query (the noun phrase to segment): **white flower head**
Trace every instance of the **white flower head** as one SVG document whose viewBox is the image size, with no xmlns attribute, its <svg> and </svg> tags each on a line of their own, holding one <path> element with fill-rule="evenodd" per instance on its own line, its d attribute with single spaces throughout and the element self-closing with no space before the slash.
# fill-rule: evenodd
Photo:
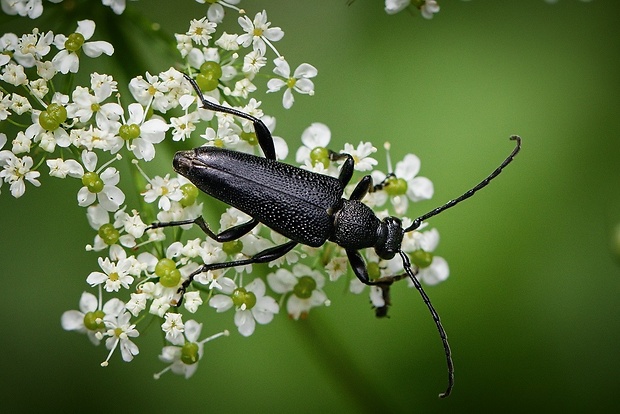
<svg viewBox="0 0 620 414">
<path fill-rule="evenodd" d="M 104 318 L 104 323 L 107 330 L 105 334 L 108 337 L 105 342 L 106 348 L 110 351 L 105 361 L 101 363 L 101 366 L 107 366 L 112 355 L 117 348 L 120 347 L 122 359 L 126 362 L 131 361 L 139 352 L 138 346 L 129 339 L 139 336 L 139 332 L 135 329 L 135 324 L 130 324 L 131 315 L 128 311 L 118 315 L 106 315 Z"/>
<path fill-rule="evenodd" d="M 93 204 L 96 200 L 108 211 L 116 211 L 125 200 L 125 194 L 117 186 L 120 180 L 120 173 L 113 167 L 106 167 L 117 158 L 114 158 L 96 170 L 98 158 L 96 153 L 84 150 L 82 154 L 82 160 L 84 168 L 78 164 L 79 168 L 73 165 L 67 174 L 76 178 L 81 178 L 84 185 L 78 192 L 78 204 L 83 207 Z"/>
<path fill-rule="evenodd" d="M 271 23 L 267 19 L 267 14 L 264 10 L 256 14 L 253 21 L 246 16 L 245 15 L 238 18 L 239 24 L 246 33 L 242 34 L 237 38 L 237 42 L 244 47 L 248 47 L 251 43 L 254 50 L 258 51 L 263 55 L 265 55 L 267 45 L 275 52 L 277 56 L 281 56 L 277 49 L 273 46 L 272 42 L 281 40 L 285 33 L 278 27 L 270 27 Z"/>
<path fill-rule="evenodd" d="M 90 273 L 86 280 L 92 287 L 102 284 L 107 292 L 118 292 L 121 287 L 128 289 L 135 279 L 130 273 L 133 263 L 134 257 L 132 256 L 129 258 L 120 259 L 117 263 L 112 262 L 109 258 L 98 258 L 98 262 L 103 272 L 95 271 Z"/>
<path fill-rule="evenodd" d="M 95 345 L 100 344 L 100 336 L 105 330 L 105 326 L 103 322 L 104 315 L 119 315 L 124 310 L 125 306 L 123 302 L 116 298 L 111 299 L 101 306 L 100 300 L 94 295 L 88 292 L 83 292 L 79 302 L 79 310 L 70 310 L 63 313 L 61 317 L 61 324 L 63 329 L 87 334 L 90 341 Z"/>
<path fill-rule="evenodd" d="M 188 320 L 184 325 L 183 333 L 176 336 L 173 341 L 170 341 L 173 345 L 163 347 L 162 351 L 159 357 L 161 361 L 170 365 L 154 375 L 154 379 L 159 379 L 163 373 L 170 371 L 178 375 L 182 375 L 186 378 L 191 377 L 197 369 L 199 360 L 204 356 L 204 344 L 212 340 L 222 336 L 228 336 L 229 332 L 226 330 L 201 340 L 199 339 L 203 325 L 193 320 Z"/>
<path fill-rule="evenodd" d="M 244 287 L 237 287 L 235 283 L 230 279 L 226 278 L 221 278 L 222 290 L 225 294 L 218 294 L 212 297 L 208 304 L 215 308 L 219 313 L 235 307 L 234 321 L 240 334 L 247 337 L 251 335 L 255 330 L 256 322 L 260 324 L 266 324 L 272 321 L 275 314 L 279 312 L 279 305 L 273 298 L 265 295 L 266 291 L 266 286 L 262 279 L 257 278 L 249 284 Z"/>
<path fill-rule="evenodd" d="M 53 57 L 52 62 L 57 70 L 64 74 L 70 73 L 77 73 L 79 66 L 79 58 L 77 53 L 80 49 L 88 56 L 92 58 L 98 57 L 103 53 L 109 56 L 113 54 L 114 50 L 113 46 L 109 43 L 105 41 L 97 41 L 85 42 L 93 36 L 95 29 L 95 22 L 91 20 L 78 21 L 78 27 L 74 33 L 68 36 L 61 34 L 56 35 L 54 39 L 54 45 L 61 51 Z"/>
<path fill-rule="evenodd" d="M 155 144 L 162 142 L 165 138 L 165 132 L 171 127 L 160 117 L 154 116 L 147 120 L 146 119 L 147 112 L 141 104 L 137 103 L 131 103 L 128 108 L 129 116 L 119 130 L 119 135 L 127 141 L 127 148 L 133 152 L 137 159 L 142 159 L 146 161 L 151 161 L 155 156 Z"/>
<path fill-rule="evenodd" d="M 25 192 L 25 180 L 36 186 L 40 186 L 38 178 L 41 174 L 37 171 L 31 171 L 34 163 L 30 156 L 25 156 L 22 158 L 17 157 L 13 152 L 6 150 L 2 150 L 0 153 L 0 165 L 3 169 L 0 172 L 0 180 L 10 184 L 10 190 L 13 197 L 18 198 L 22 196 Z"/>
<path fill-rule="evenodd" d="M 317 69 L 313 66 L 307 63 L 303 63 L 296 68 L 292 76 L 290 73 L 290 67 L 287 61 L 283 57 L 277 57 L 274 61 L 275 66 L 274 73 L 282 78 L 272 78 L 267 82 L 268 92 L 276 92 L 285 87 L 283 98 L 283 107 L 287 109 L 291 108 L 294 102 L 293 90 L 298 93 L 310 95 L 314 95 L 314 83 L 310 79 L 315 77 L 318 73 Z"/>
<path fill-rule="evenodd" d="M 297 264 L 292 267 L 292 272 L 287 269 L 281 268 L 267 276 L 267 280 L 273 291 L 284 295 L 288 294 L 287 307 L 287 311 L 290 317 L 297 319 L 306 317 L 311 308 L 319 306 L 325 306 L 330 305 L 326 295 L 322 289 L 325 283 L 325 277 L 318 271 L 313 270 L 308 266 L 301 264 Z"/>
</svg>

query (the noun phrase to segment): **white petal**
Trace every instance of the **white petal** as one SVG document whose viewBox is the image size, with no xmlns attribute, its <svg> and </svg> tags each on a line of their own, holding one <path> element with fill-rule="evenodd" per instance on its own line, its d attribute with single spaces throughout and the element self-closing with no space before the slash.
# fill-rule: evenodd
<svg viewBox="0 0 620 414">
<path fill-rule="evenodd" d="M 428 267 L 420 270 L 418 278 L 422 280 L 427 284 L 430 285 L 435 285 L 447 279 L 449 275 L 449 268 L 447 262 L 444 258 L 438 256 L 434 256 L 431 265 Z"/>
<path fill-rule="evenodd" d="M 283 58 L 279 57 L 279 58 L 274 59 L 275 68 L 274 68 L 273 72 L 278 75 L 284 78 L 289 78 L 290 76 L 290 67 L 287 61 Z"/>
<path fill-rule="evenodd" d="M 116 211 L 123 203 L 125 199 L 125 195 L 118 187 L 112 186 L 104 186 L 104 190 L 98 194 L 98 199 L 103 208 L 109 211 Z"/>
<path fill-rule="evenodd" d="M 313 66 L 309 64 L 305 63 L 304 63 L 300 65 L 299 65 L 295 71 L 293 76 L 298 79 L 301 78 L 311 78 L 317 76 L 318 72 L 318 70 Z"/>
<path fill-rule="evenodd" d="M 103 53 L 110 56 L 114 53 L 114 49 L 113 45 L 105 41 L 94 41 L 92 42 L 88 42 L 83 44 L 82 49 L 86 55 L 92 58 L 98 57 Z"/>
<path fill-rule="evenodd" d="M 244 336 L 247 337 L 251 335 L 254 332 L 256 323 L 250 311 L 246 310 L 244 311 L 238 311 L 235 313 L 234 320 L 235 324 L 238 328 L 239 333 Z"/>
<path fill-rule="evenodd" d="M 276 41 L 281 40 L 284 35 L 284 32 L 278 27 L 274 27 L 272 28 L 268 28 L 263 34 L 268 40 L 272 41 Z"/>
<path fill-rule="evenodd" d="M 118 170 L 117 170 L 113 167 L 107 167 L 100 175 L 100 177 L 104 184 L 113 186 L 117 184 L 120 180 L 120 174 Z"/>
<path fill-rule="evenodd" d="M 133 103 L 129 105 L 128 110 L 130 116 L 126 123 L 130 125 L 133 124 L 140 124 L 143 122 L 144 112 L 144 108 L 138 103 Z"/>
<path fill-rule="evenodd" d="M 201 332 L 202 326 L 202 324 L 194 320 L 188 320 L 185 324 L 185 336 L 189 342 L 197 342 L 199 338 Z"/>
<path fill-rule="evenodd" d="M 268 92 L 274 92 L 279 91 L 282 87 L 286 86 L 286 84 L 283 80 L 278 78 L 273 78 L 275 79 L 270 79 L 267 84 L 268 90 Z"/>
<path fill-rule="evenodd" d="M 61 325 L 63 329 L 68 330 L 77 330 L 84 329 L 84 314 L 75 310 L 71 310 L 63 313 L 61 317 Z"/>
<path fill-rule="evenodd" d="M 93 287 L 104 282 L 108 280 L 108 276 L 105 274 L 101 272 L 91 272 L 87 278 L 86 281 L 88 283 Z"/>
<path fill-rule="evenodd" d="M 294 97 L 292 92 L 290 88 L 284 92 L 283 97 L 283 107 L 286 109 L 290 109 L 292 106 L 294 102 Z"/>
<path fill-rule="evenodd" d="M 258 278 L 256 278 L 250 283 L 245 286 L 246 290 L 252 292 L 256 295 L 257 299 L 258 298 L 265 296 L 266 286 L 262 279 Z"/>
<path fill-rule="evenodd" d="M 83 292 L 80 298 L 79 307 L 80 311 L 84 313 L 96 311 L 98 306 L 98 300 L 96 296 L 91 293 L 87 292 Z"/>
<path fill-rule="evenodd" d="M 209 301 L 209 306 L 215 308 L 218 313 L 224 312 L 232 307 L 233 303 L 231 298 L 225 295 L 219 295 L 219 294 L 212 297 Z"/>
<path fill-rule="evenodd" d="M 69 52 L 66 50 L 62 50 L 57 54 L 56 54 L 52 60 L 53 65 L 60 73 L 67 74 L 68 72 L 75 73 L 79 70 L 79 58 L 75 53 Z"/>
<path fill-rule="evenodd" d="M 403 161 L 399 161 L 396 165 L 394 173 L 395 173 L 396 177 L 401 178 L 405 180 L 409 180 L 417 175 L 420 169 L 421 163 L 419 158 L 413 154 L 408 154 L 404 157 Z"/>
<path fill-rule="evenodd" d="M 94 33 L 95 29 L 95 22 L 91 20 L 85 19 L 87 20 L 78 21 L 78 28 L 75 33 L 79 33 L 83 35 L 85 40 L 87 40 L 91 38 Z"/>
<path fill-rule="evenodd" d="M 96 153 L 84 150 L 82 154 L 82 160 L 86 169 L 86 170 L 91 172 L 95 171 L 98 158 Z"/>
<path fill-rule="evenodd" d="M 417 177 L 409 181 L 408 180 L 407 197 L 415 202 L 432 198 L 434 191 L 434 187 L 432 183 L 428 178 L 424 177 Z"/>
<path fill-rule="evenodd" d="M 314 85 L 312 81 L 308 79 L 303 78 L 296 81 L 295 86 L 295 90 L 300 93 L 307 94 L 313 94 L 314 90 Z"/>
<path fill-rule="evenodd" d="M 78 192 L 77 198 L 79 206 L 84 207 L 91 205 L 95 200 L 96 198 L 96 194 L 90 192 L 87 188 L 88 187 L 82 187 Z"/>
</svg>

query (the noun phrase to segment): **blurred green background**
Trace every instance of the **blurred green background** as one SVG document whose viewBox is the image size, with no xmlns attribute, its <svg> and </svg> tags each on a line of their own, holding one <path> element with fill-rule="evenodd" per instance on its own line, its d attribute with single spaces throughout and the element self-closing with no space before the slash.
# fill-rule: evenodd
<svg viewBox="0 0 620 414">
<path fill-rule="evenodd" d="M 513 148 L 508 135 L 520 134 L 524 141 L 522 153 L 497 181 L 474 198 L 431 220 L 443 236 L 437 253 L 450 262 L 450 280 L 427 290 L 448 332 L 456 366 L 456 387 L 447 401 L 436 398 L 446 385 L 445 359 L 434 324 L 416 291 L 395 287 L 390 320 L 375 320 L 365 296 L 342 294 L 338 287 L 329 290 L 332 307 L 312 310 L 309 320 L 293 322 L 282 315 L 248 339 L 236 334 L 209 344 L 198 372 L 189 381 L 168 373 L 156 382 L 151 375 L 164 367 L 157 359 L 160 343 L 153 329 L 140 338 L 140 355 L 129 365 L 116 355 L 108 368 L 99 367 L 106 350 L 92 347 L 86 338 L 60 329 L 60 316 L 64 310 L 76 309 L 88 273 L 97 269 L 95 256 L 83 251 L 93 234 L 75 198 L 78 187 L 48 178 L 40 189 L 28 188 L 24 197 L 15 201 L 4 184 L 0 198 L 2 285 L 1 293 L 0 398 L 3 411 L 126 412 L 351 412 L 607 412 L 618 408 L 620 329 L 620 251 L 612 246 L 613 230 L 620 222 L 620 28 L 620 2 L 563 0 L 553 6 L 542 1 L 441 0 L 441 11 L 431 22 L 407 13 L 387 17 L 381 0 L 358 0 L 348 7 L 345 1 L 242 1 L 250 15 L 266 7 L 269 19 L 287 33 L 278 46 L 292 65 L 307 61 L 319 68 L 315 98 L 298 97 L 291 111 L 280 108 L 281 94 L 264 99 L 263 110 L 278 117 L 277 133 L 296 147 L 302 130 L 316 120 L 331 126 L 334 147 L 362 140 L 391 141 L 394 162 L 410 151 L 422 158 L 422 175 L 432 178 L 436 190 L 434 200 L 416 204 L 412 217 L 464 192 L 491 171 Z M 176 2 L 145 0 L 129 4 L 170 32 L 185 32 L 189 19 L 203 16 L 205 7 L 191 1 Z M 151 45 L 147 50 L 150 72 L 159 72 L 174 64 Z M 233 323 L 228 313 L 202 328 L 207 335 Z"/>
</svg>

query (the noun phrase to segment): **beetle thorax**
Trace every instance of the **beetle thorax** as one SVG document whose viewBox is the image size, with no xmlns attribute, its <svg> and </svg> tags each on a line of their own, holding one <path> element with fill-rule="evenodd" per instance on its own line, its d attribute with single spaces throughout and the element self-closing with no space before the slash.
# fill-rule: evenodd
<svg viewBox="0 0 620 414">
<path fill-rule="evenodd" d="M 347 200 L 343 199 L 341 208 L 334 213 L 334 229 L 330 240 L 336 243 L 346 249 L 356 250 L 373 247 L 377 244 L 381 222 L 369 207 L 357 200 Z"/>
</svg>

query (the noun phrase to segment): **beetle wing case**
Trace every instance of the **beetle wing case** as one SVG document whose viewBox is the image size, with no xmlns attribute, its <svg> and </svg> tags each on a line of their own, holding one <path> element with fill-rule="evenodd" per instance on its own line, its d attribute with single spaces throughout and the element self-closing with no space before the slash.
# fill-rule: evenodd
<svg viewBox="0 0 620 414">
<path fill-rule="evenodd" d="M 331 236 L 333 229 L 333 220 L 332 213 L 338 209 L 342 202 L 343 187 L 337 178 L 315 173 L 272 160 L 248 154 L 216 147 L 209 146 L 176 153 L 173 163 L 175 171 L 187 178 L 202 191 L 246 213 L 277 232 L 297 242 L 315 247 L 321 246 Z"/>
</svg>

